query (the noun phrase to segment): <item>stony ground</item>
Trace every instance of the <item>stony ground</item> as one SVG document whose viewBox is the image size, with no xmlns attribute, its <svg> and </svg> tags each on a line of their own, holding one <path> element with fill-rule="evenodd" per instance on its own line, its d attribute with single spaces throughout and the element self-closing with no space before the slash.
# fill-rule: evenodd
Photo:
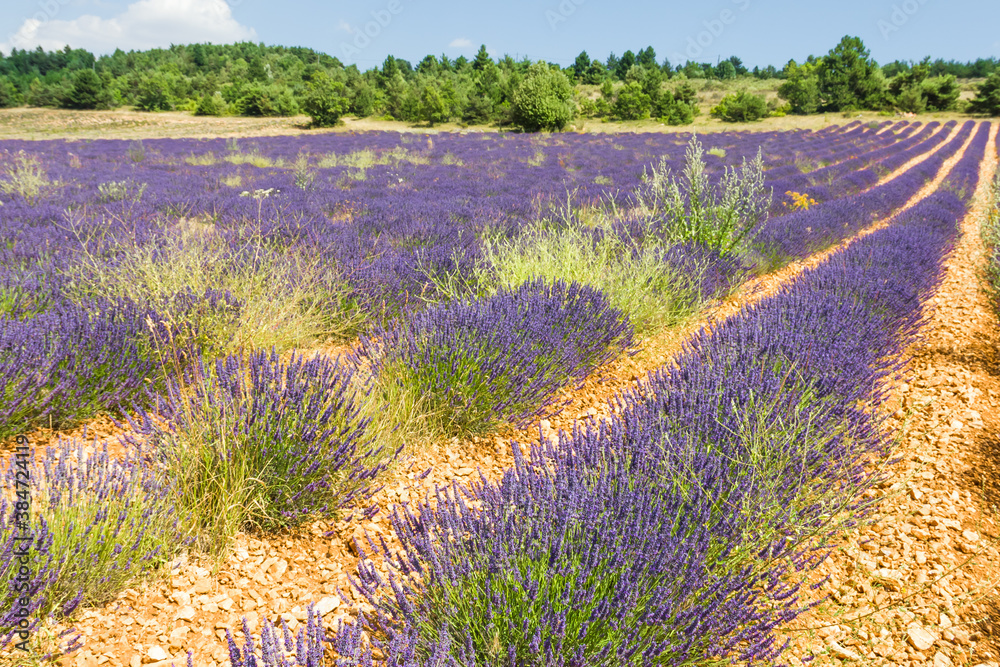
<svg viewBox="0 0 1000 667">
<path fill-rule="evenodd" d="M 821 592 L 829 597 L 787 632 L 792 643 L 788 655 L 793 665 L 814 657 L 814 664 L 980 665 L 1000 657 L 1000 607 L 996 588 L 1000 567 L 995 541 L 1000 535 L 1000 445 L 995 434 L 1000 434 L 1000 355 L 1000 326 L 981 297 L 977 273 L 984 252 L 976 229 L 983 201 L 966 221 L 962 240 L 948 261 L 948 273 L 938 294 L 927 304 L 928 322 L 921 341 L 911 351 L 909 373 L 894 390 L 902 462 L 892 470 L 892 480 L 876 492 L 884 496 L 878 521 L 848 535 L 820 573 L 830 577 Z M 82 611 L 76 625 L 85 638 L 85 648 L 62 661 L 65 665 L 164 666 L 193 649 L 198 667 L 228 664 L 223 629 L 238 627 L 243 617 L 256 630 L 264 617 L 285 617 L 293 629 L 304 619 L 307 602 L 316 602 L 328 625 L 357 612 L 347 579 L 358 563 L 355 541 L 365 531 L 394 538 L 383 513 L 371 521 L 353 524 L 316 523 L 299 533 L 264 539 L 241 535 L 230 557 L 219 566 L 186 557 L 179 559 L 166 577 L 124 592 L 105 608 Z M 565 393 L 567 408 L 520 431 L 507 430 L 490 437 L 440 443 L 415 454 L 400 468 L 377 499 L 382 507 L 418 499 L 436 484 L 470 481 L 480 473 L 495 479 L 511 464 L 510 443 L 551 435 L 580 418 L 608 415 L 607 400 L 668 360 L 695 330 L 730 316 L 770 294 L 804 270 L 817 264 L 837 248 L 750 283 L 679 331 L 645 342 L 639 355 L 617 361 L 575 391 Z M 96 422 L 89 431 L 103 438 L 116 433 L 110 422 Z M 983 168 L 991 174 L 995 159 L 991 156 Z M 41 430 L 34 439 L 43 442 L 51 435 Z M 933 191 L 935 180 L 912 203 Z"/>
<path fill-rule="evenodd" d="M 882 498 L 879 520 L 847 536 L 822 571 L 831 578 L 822 590 L 831 597 L 788 635 L 793 639 L 793 666 L 815 656 L 811 664 L 920 665 L 1000 665 L 1000 390 L 1000 324 L 981 288 L 981 268 L 985 261 L 979 226 L 986 204 L 982 198 L 964 222 L 961 239 L 948 258 L 946 275 L 936 294 L 926 304 L 922 339 L 907 351 L 910 361 L 904 381 L 893 387 L 893 417 L 901 433 L 898 455 L 902 460 L 892 471 L 891 480 L 875 493 Z M 995 160 L 991 149 L 982 171 L 983 181 L 990 181 Z"/>
</svg>

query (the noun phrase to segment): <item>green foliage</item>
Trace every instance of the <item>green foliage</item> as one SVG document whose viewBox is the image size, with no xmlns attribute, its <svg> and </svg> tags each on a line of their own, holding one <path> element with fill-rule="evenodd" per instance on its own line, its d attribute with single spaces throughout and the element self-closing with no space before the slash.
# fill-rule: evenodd
<svg viewBox="0 0 1000 667">
<path fill-rule="evenodd" d="M 815 64 L 805 63 L 800 66 L 792 59 L 784 68 L 785 80 L 780 86 L 778 92 L 779 97 L 788 101 L 792 113 L 799 114 L 811 114 L 817 111 L 819 104 L 819 84 Z"/>
<path fill-rule="evenodd" d="M 767 103 L 763 96 L 752 94 L 744 89 L 734 94 L 726 95 L 716 106 L 711 109 L 711 115 L 726 122 L 751 122 L 766 118 L 769 114 Z"/>
<path fill-rule="evenodd" d="M 901 71 L 889 82 L 888 91 L 896 107 L 904 111 L 918 113 L 926 110 L 935 111 L 945 111 L 955 108 L 961 93 L 956 79 L 952 75 L 930 77 L 930 57 L 918 64 Z"/>
<path fill-rule="evenodd" d="M 290 116 L 298 113 L 298 106 L 290 91 L 281 89 L 273 86 L 254 83 L 244 89 L 235 104 L 238 114 L 246 116 Z"/>
<path fill-rule="evenodd" d="M 688 82 L 684 82 L 673 91 L 664 91 L 660 95 L 654 106 L 653 112 L 661 121 L 673 126 L 691 124 L 699 111 L 697 104 L 697 95 L 692 85 Z"/>
<path fill-rule="evenodd" d="M 303 102 L 303 111 L 311 117 L 313 127 L 330 127 L 339 124 L 348 107 L 348 101 L 345 94 L 345 85 L 338 81 L 333 81 L 325 72 L 320 72 L 313 76 L 308 86 L 308 91 Z"/>
<path fill-rule="evenodd" d="M 644 92 L 642 86 L 637 82 L 633 81 L 626 84 L 619 90 L 611 111 L 615 117 L 622 120 L 638 120 L 649 116 L 651 105 L 650 97 Z"/>
<path fill-rule="evenodd" d="M 167 82 L 160 76 L 153 76 L 144 80 L 140 86 L 138 96 L 136 102 L 136 108 L 143 111 L 169 111 L 172 107 L 171 101 L 167 91 Z"/>
<path fill-rule="evenodd" d="M 560 280 L 585 284 L 603 291 L 611 305 L 627 314 L 637 333 L 647 335 L 681 323 L 694 313 L 702 300 L 714 296 L 699 294 L 700 276 L 693 273 L 683 274 L 665 265 L 662 258 L 669 246 L 650 234 L 641 242 L 611 233 L 597 233 L 569 210 L 569 201 L 560 221 L 545 221 L 526 229 L 517 238 L 497 237 L 486 240 L 484 254 L 494 273 L 479 277 L 478 282 L 511 289 L 538 277 L 550 282 Z M 602 215 L 596 224 L 600 228 L 610 227 L 612 219 Z"/>
<path fill-rule="evenodd" d="M 150 110 L 177 109 L 208 116 L 229 113 L 253 115 L 291 115 L 304 107 L 314 75 L 321 73 L 344 85 L 345 113 L 417 122 L 429 120 L 428 107 L 434 123 L 442 122 L 438 100 L 423 100 L 427 86 L 437 86 L 450 119 L 461 118 L 464 122 L 506 125 L 514 122 L 514 93 L 527 78 L 531 63 L 507 57 L 495 62 L 482 46 L 472 60 L 427 56 L 414 67 L 406 60 L 388 56 L 382 66 L 363 71 L 310 49 L 266 46 L 250 42 L 226 45 L 196 44 L 137 52 L 120 51 L 97 58 L 88 51 L 68 49 L 52 52 L 15 50 L 7 57 L 0 56 L 0 107 L 21 104 L 44 107 L 107 108 L 128 105 Z M 565 72 L 574 83 L 599 86 L 607 79 L 640 84 L 650 103 L 650 116 L 674 123 L 689 123 L 698 108 L 672 107 L 672 100 L 659 101 L 661 77 L 675 75 L 680 79 L 730 80 L 751 74 L 736 55 L 717 63 L 688 62 L 673 68 L 667 60 L 657 66 L 652 46 L 617 57 L 612 54 L 605 63 L 583 51 Z M 955 90 L 952 80 L 943 77 L 987 77 L 998 68 L 996 58 L 966 63 L 939 60 L 928 63 L 928 73 L 920 91 L 928 109 L 950 109 Z M 814 73 L 783 88 L 794 113 L 806 113 L 821 104 L 841 105 L 821 97 L 816 66 L 821 62 L 811 57 L 806 64 Z M 583 111 L 587 116 L 612 117 L 614 96 L 607 96 Z M 876 104 L 881 109 L 896 103 L 895 95 L 872 100 L 847 100 L 853 109 Z M 788 74 L 770 66 L 753 68 L 756 79 L 780 78 Z M 880 69 L 893 78 L 918 66 L 897 62 Z M 621 109 L 624 118 L 635 116 L 632 91 L 627 91 Z M 831 68 L 826 80 L 832 90 L 840 80 Z M 921 104 L 914 93 L 908 93 L 909 106 Z M 81 73 L 88 70 L 98 74 L 100 85 L 92 76 Z M 217 104 L 216 91 L 221 92 L 223 104 Z M 592 91 L 578 90 L 581 99 Z"/>
<path fill-rule="evenodd" d="M 706 173 L 701 144 L 693 136 L 686 152 L 684 169 L 679 180 L 673 177 L 664 157 L 648 174 L 643 173 L 643 187 L 636 191 L 637 213 L 645 218 L 665 220 L 667 226 L 665 233 L 670 240 L 695 242 L 713 249 L 723 255 L 737 254 L 746 250 L 767 218 L 772 192 L 765 190 L 763 161 L 760 151 L 755 159 L 749 162 L 745 158 L 740 169 L 727 167 L 719 184 L 713 188 Z"/>
<path fill-rule="evenodd" d="M 726 60 L 721 62 L 715 71 L 716 77 L 722 80 L 734 79 L 737 75 L 735 67 L 731 61 Z"/>
<path fill-rule="evenodd" d="M 978 88 L 977 95 L 970 105 L 970 112 L 992 116 L 1000 116 L 1000 70 L 989 76 Z"/>
<path fill-rule="evenodd" d="M 938 77 L 931 77 L 924 81 L 921 92 L 925 99 L 929 110 L 940 111 L 948 111 L 956 108 L 961 92 L 960 88 L 956 79 L 952 74 Z"/>
<path fill-rule="evenodd" d="M 857 37 L 845 36 L 820 62 L 817 72 L 820 106 L 820 111 L 840 111 L 860 109 L 878 110 L 884 106 L 886 87 L 885 79 L 881 69 L 870 56 L 861 39 Z"/>
<path fill-rule="evenodd" d="M 0 108 L 7 108 L 17 106 L 20 102 L 20 95 L 15 86 L 4 76 L 0 75 Z"/>
<path fill-rule="evenodd" d="M 420 96 L 419 112 L 420 117 L 430 125 L 447 122 L 449 119 L 449 106 L 437 85 L 433 83 L 428 83 L 423 89 Z"/>
<path fill-rule="evenodd" d="M 74 109 L 93 109 L 104 108 L 108 105 L 107 94 L 103 88 L 101 77 L 91 69 L 80 70 L 74 75 L 71 89 L 63 102 L 63 106 Z"/>
<path fill-rule="evenodd" d="M 227 104 L 219 92 L 212 94 L 206 94 L 201 97 L 194 112 L 195 116 L 221 116 L 225 114 Z"/>
<path fill-rule="evenodd" d="M 551 68 L 545 63 L 540 61 L 531 65 L 526 75 L 514 92 L 511 106 L 513 123 L 524 130 L 530 132 L 542 130 L 561 130 L 573 117 L 575 112 L 572 102 L 572 89 L 567 78 L 560 70 Z"/>
</svg>

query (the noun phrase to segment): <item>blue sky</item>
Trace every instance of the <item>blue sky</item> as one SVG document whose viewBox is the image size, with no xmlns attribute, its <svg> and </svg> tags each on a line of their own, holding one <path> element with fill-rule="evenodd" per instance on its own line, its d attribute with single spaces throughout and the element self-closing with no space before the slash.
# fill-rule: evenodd
<svg viewBox="0 0 1000 667">
<path fill-rule="evenodd" d="M 0 52 L 17 48 L 60 48 L 65 44 L 103 53 L 202 41 L 220 43 L 248 40 L 267 44 L 311 47 L 367 68 L 380 64 L 389 53 L 416 63 L 427 53 L 472 56 L 482 43 L 497 57 L 507 54 L 569 65 L 583 48 L 593 59 L 653 45 L 659 59 L 712 61 L 738 54 L 748 66 L 773 64 L 779 67 L 792 57 L 800 61 L 810 54 L 823 55 L 846 34 L 861 36 L 877 61 L 918 60 L 926 55 L 962 60 L 1000 55 L 1000 2 L 993 0 L 849 0 L 814 2 L 783 0 L 711 0 L 707 2 L 575 0 L 509 0 L 503 3 L 477 3 L 466 0 L 376 0 L 317 2 L 243 0 L 5 0 L 0 7 Z"/>
</svg>

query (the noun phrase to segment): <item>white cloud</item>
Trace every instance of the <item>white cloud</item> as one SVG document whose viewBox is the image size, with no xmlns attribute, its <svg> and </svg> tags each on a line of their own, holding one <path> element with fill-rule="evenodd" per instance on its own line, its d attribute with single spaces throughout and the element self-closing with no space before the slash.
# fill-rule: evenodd
<svg viewBox="0 0 1000 667">
<path fill-rule="evenodd" d="M 455 38 L 450 44 L 449 42 L 449 47 L 456 48 L 469 48 L 473 45 L 470 39 L 464 38 Z"/>
<path fill-rule="evenodd" d="M 340 19 L 337 26 L 337 29 L 345 32 L 352 33 L 356 32 L 355 28 L 349 23 L 345 19 Z"/>
<path fill-rule="evenodd" d="M 203 42 L 222 43 L 256 39 L 255 29 L 241 24 L 233 17 L 230 6 L 223 0 L 140 0 L 128 5 L 123 13 L 107 19 L 87 14 L 71 20 L 59 19 L 60 9 L 54 2 L 56 9 L 51 15 L 41 12 L 26 20 L 17 31 L 8 37 L 8 42 L 0 45 L 0 51 L 9 52 L 12 47 L 31 49 L 39 45 L 48 50 L 60 49 L 67 44 L 74 48 L 83 48 L 100 53 L 112 52 L 116 47 L 124 50 L 166 47 L 172 44 Z"/>
</svg>

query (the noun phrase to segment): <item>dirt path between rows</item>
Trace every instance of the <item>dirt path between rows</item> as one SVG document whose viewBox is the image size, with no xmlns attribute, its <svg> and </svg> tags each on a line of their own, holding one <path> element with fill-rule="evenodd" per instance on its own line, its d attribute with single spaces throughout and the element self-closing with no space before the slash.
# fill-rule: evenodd
<svg viewBox="0 0 1000 667">
<path fill-rule="evenodd" d="M 244 615 L 254 631 L 259 628 L 262 616 L 287 618 L 293 630 L 304 619 L 307 602 L 317 601 L 328 625 L 351 616 L 354 606 L 346 575 L 355 570 L 357 559 L 350 542 L 364 531 L 394 539 L 384 513 L 370 522 L 331 525 L 321 521 L 294 535 L 273 536 L 263 540 L 241 534 L 230 557 L 214 575 L 205 564 L 180 557 L 168 577 L 121 593 L 116 601 L 103 608 L 82 611 L 76 624 L 86 643 L 80 652 L 63 660 L 64 665 L 116 667 L 120 665 L 164 667 L 193 649 L 197 667 L 228 664 L 224 628 L 236 628 Z M 529 441 L 571 427 L 572 420 L 590 415 L 609 416 L 608 401 L 643 378 L 646 372 L 666 363 L 695 331 L 723 320 L 775 293 L 781 286 L 857 239 L 888 223 L 881 223 L 848 241 L 770 275 L 749 282 L 728 299 L 712 306 L 690 325 L 645 342 L 640 354 L 611 363 L 602 373 L 588 379 L 580 390 L 563 395 L 571 402 L 560 414 L 536 421 L 530 428 L 462 442 L 456 439 L 427 448 L 412 456 L 411 472 L 402 471 L 376 499 L 384 509 L 393 503 L 417 500 L 436 484 L 470 481 L 481 470 L 489 479 L 496 479 L 511 465 L 510 440 Z M 936 177 L 907 204 L 907 208 L 934 190 L 969 143 L 947 162 Z M 888 180 L 934 153 L 927 153 L 882 180 Z M 432 470 L 424 480 L 417 480 L 418 471 Z M 323 537 L 327 530 L 336 531 L 332 537 Z M 344 600 L 339 591 L 349 593 Z"/>
<path fill-rule="evenodd" d="M 961 238 L 946 260 L 947 271 L 936 294 L 924 306 L 928 320 L 921 332 L 922 339 L 905 352 L 911 359 L 904 381 L 893 387 L 892 418 L 902 433 L 898 453 L 902 460 L 891 472 L 891 479 L 873 494 L 882 498 L 878 520 L 848 535 L 820 572 L 830 577 L 822 592 L 831 596 L 808 619 L 802 619 L 790 629 L 792 665 L 852 664 L 949 667 L 1000 664 L 1000 475 L 1000 324 L 980 285 L 986 255 L 978 227 L 989 203 L 987 194 L 996 164 L 995 143 L 991 137 L 974 208 L 963 222 Z"/>
</svg>

